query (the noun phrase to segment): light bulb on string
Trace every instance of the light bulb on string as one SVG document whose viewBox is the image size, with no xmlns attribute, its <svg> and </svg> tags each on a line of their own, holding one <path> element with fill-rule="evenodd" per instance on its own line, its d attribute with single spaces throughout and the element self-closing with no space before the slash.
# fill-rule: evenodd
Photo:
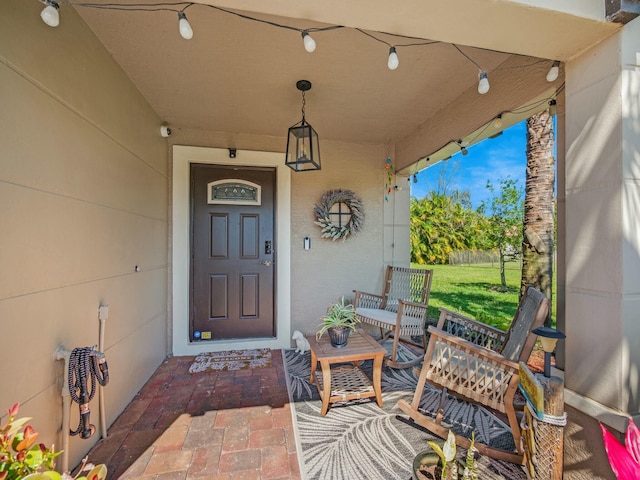
<svg viewBox="0 0 640 480">
<path fill-rule="evenodd" d="M 502 119 L 502 114 L 499 114 L 495 119 L 493 123 L 493 127 L 496 129 L 498 129 L 502 128 L 503 124 Z"/>
<path fill-rule="evenodd" d="M 390 70 L 394 70 L 398 68 L 399 64 L 399 60 L 398 56 L 396 52 L 396 48 L 392 46 L 389 50 L 388 63 L 387 65 Z"/>
<path fill-rule="evenodd" d="M 557 111 L 557 104 L 556 99 L 551 99 L 549 102 L 549 112 L 552 116 L 556 115 Z"/>
<path fill-rule="evenodd" d="M 560 62 L 558 61 L 554 61 L 552 66 L 549 70 L 547 74 L 546 79 L 548 82 L 552 82 L 556 80 L 558 78 L 559 74 L 559 68 Z"/>
<path fill-rule="evenodd" d="M 468 142 L 461 139 L 457 141 L 457 142 L 460 148 L 462 155 L 464 156 L 468 155 L 468 151 L 466 147 L 468 146 Z"/>
<path fill-rule="evenodd" d="M 310 53 L 314 52 L 316 48 L 316 44 L 315 40 L 311 37 L 307 31 L 303 31 L 302 34 L 303 42 L 305 50 Z"/>
<path fill-rule="evenodd" d="M 187 40 L 192 39 L 193 35 L 193 30 L 183 11 L 178 12 L 179 24 L 179 32 L 182 37 Z"/>
<path fill-rule="evenodd" d="M 489 91 L 490 87 L 490 86 L 487 73 L 483 71 L 481 71 L 479 75 L 478 92 L 480 94 L 485 94 Z"/>
<path fill-rule="evenodd" d="M 418 181 L 417 176 L 415 173 L 413 176 L 413 182 L 415 185 Z"/>
<path fill-rule="evenodd" d="M 51 27 L 57 27 L 59 24 L 59 6 L 56 2 L 49 0 L 45 0 L 46 5 L 45 8 L 41 11 L 40 15 L 45 24 Z"/>
</svg>

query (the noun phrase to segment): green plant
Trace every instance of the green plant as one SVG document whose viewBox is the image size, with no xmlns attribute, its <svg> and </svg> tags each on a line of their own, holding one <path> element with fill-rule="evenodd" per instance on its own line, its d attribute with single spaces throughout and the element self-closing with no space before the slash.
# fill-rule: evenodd
<svg viewBox="0 0 640 480">
<path fill-rule="evenodd" d="M 338 328 L 348 328 L 354 331 L 359 321 L 358 317 L 356 315 L 354 306 L 350 303 L 345 304 L 345 300 L 343 296 L 340 301 L 329 306 L 325 315 L 322 319 L 322 323 L 318 324 L 320 328 L 316 334 L 316 338 L 320 338 L 328 329 L 333 327 Z"/>
<path fill-rule="evenodd" d="M 52 470 L 54 466 L 54 459 L 61 452 L 54 452 L 53 447 L 49 450 L 43 443 L 36 444 L 39 435 L 32 426 L 27 424 L 29 417 L 15 418 L 19 409 L 19 404 L 15 403 L 8 411 L 8 422 L 0 428 L 0 480 L 9 480 L 20 479 L 30 474 L 37 472 L 42 468 Z"/>
<path fill-rule="evenodd" d="M 447 439 L 442 448 L 434 441 L 427 441 L 431 448 L 439 455 L 442 465 L 441 480 L 458 480 L 458 466 L 455 460 L 456 454 L 456 440 L 455 435 L 450 429 Z M 467 452 L 465 466 L 462 476 L 462 480 L 478 480 L 478 471 L 477 462 L 475 458 L 475 437 L 472 432 L 471 444 Z"/>
<path fill-rule="evenodd" d="M 54 459 L 63 452 L 55 452 L 53 448 L 49 449 L 42 443 L 36 444 L 39 434 L 28 424 L 30 417 L 16 418 L 20 405 L 16 403 L 8 411 L 8 420 L 6 424 L 0 426 L 0 480 L 102 480 L 106 478 L 107 470 L 103 463 L 97 466 L 87 463 L 87 458 L 84 459 L 78 474 L 74 477 L 67 473 L 61 474 L 53 470 L 55 464 Z M 78 476 L 85 471 L 89 471 L 88 476 Z"/>
</svg>

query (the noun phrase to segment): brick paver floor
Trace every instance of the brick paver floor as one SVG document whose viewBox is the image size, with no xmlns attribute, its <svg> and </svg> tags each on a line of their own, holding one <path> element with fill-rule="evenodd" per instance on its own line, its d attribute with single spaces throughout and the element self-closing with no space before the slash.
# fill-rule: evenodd
<svg viewBox="0 0 640 480">
<path fill-rule="evenodd" d="M 189 374 L 188 369 L 195 357 L 177 357 L 167 358 L 108 430 L 108 437 L 99 441 L 89 453 L 91 463 L 106 463 L 109 472 L 108 479 L 175 480 L 299 480 L 300 476 L 281 350 L 273 350 L 271 367 L 246 370 Z"/>
</svg>

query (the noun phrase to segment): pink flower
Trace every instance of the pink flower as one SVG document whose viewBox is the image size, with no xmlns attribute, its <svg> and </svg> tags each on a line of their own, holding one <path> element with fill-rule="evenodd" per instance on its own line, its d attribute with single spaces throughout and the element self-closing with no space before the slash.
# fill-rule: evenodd
<svg viewBox="0 0 640 480">
<path fill-rule="evenodd" d="M 625 446 L 600 423 L 605 449 L 607 453 L 612 470 L 618 479 L 623 480 L 640 480 L 640 431 L 630 417 L 628 420 L 629 424 L 625 436 Z"/>
</svg>

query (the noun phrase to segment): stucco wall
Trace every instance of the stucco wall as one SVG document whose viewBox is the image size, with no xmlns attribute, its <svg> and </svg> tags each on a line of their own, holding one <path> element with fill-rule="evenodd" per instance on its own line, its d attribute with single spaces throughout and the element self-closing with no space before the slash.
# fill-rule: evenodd
<svg viewBox="0 0 640 480">
<path fill-rule="evenodd" d="M 0 272 L 0 339 L 0 413 L 15 402 L 21 402 L 21 414 L 31 416 L 43 442 L 61 447 L 61 413 L 62 362 L 54 361 L 54 352 L 59 345 L 68 349 L 98 344 L 98 305 L 111 305 L 106 325 L 105 348 L 111 379 L 105 390 L 107 423 L 111 424 L 165 357 L 167 352 L 167 144 L 159 134 L 160 120 L 117 65 L 71 8 L 65 9 L 58 28 L 47 27 L 40 19 L 41 3 L 18 0 L 0 1 L 0 192 Z M 98 434 L 88 441 L 73 438 L 69 448 L 70 466 L 74 466 L 98 438 Z M 99 425 L 97 395 L 92 404 L 92 423 Z M 77 422 L 77 405 L 72 406 L 72 422 Z"/>
<path fill-rule="evenodd" d="M 638 167 L 638 110 L 640 75 L 635 67 L 640 46 L 638 32 L 640 20 L 636 20 L 625 26 L 623 33 L 615 35 L 574 61 L 567 64 L 566 125 L 567 144 L 566 171 L 566 384 L 568 388 L 617 411 L 637 416 L 640 405 L 638 394 L 640 363 L 638 309 L 640 294 L 640 242 L 638 238 L 640 171 Z"/>
<path fill-rule="evenodd" d="M 323 171 L 312 176 L 294 175 L 292 179 L 292 320 L 293 327 L 305 332 L 315 332 L 322 316 L 329 304 L 339 300 L 341 296 L 352 298 L 354 289 L 380 293 L 382 285 L 384 259 L 383 254 L 383 219 L 385 174 L 384 163 L 386 158 L 383 146 L 374 146 L 328 143 L 322 145 L 323 160 Z M 360 196 L 363 202 L 365 214 L 365 228 L 356 237 L 336 241 L 320 238 L 320 228 L 314 224 L 313 208 L 325 191 L 338 188 L 350 189 Z M 308 251 L 302 249 L 304 236 L 310 236 L 312 248 Z"/>
</svg>

